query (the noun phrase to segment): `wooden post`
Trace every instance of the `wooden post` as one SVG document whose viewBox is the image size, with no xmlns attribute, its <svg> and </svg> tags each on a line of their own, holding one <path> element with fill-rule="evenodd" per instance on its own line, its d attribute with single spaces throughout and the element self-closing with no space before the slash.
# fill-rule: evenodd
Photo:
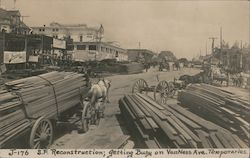
<svg viewBox="0 0 250 158">
<path fill-rule="evenodd" d="M 41 36 L 41 50 L 42 62 L 43 66 L 44 64 L 44 53 L 43 55 L 44 51 L 44 39 L 42 34 Z"/>
<path fill-rule="evenodd" d="M 25 68 L 26 70 L 27 66 L 28 52 L 27 46 L 28 42 L 27 35 L 25 35 L 25 49 L 24 50 L 26 54 L 26 59 L 25 64 Z"/>
<path fill-rule="evenodd" d="M 3 55 L 2 53 L 2 59 L 1 59 L 3 62 L 4 64 L 4 58 L 5 44 L 5 32 L 3 32 L 3 47 L 2 51 Z"/>
</svg>

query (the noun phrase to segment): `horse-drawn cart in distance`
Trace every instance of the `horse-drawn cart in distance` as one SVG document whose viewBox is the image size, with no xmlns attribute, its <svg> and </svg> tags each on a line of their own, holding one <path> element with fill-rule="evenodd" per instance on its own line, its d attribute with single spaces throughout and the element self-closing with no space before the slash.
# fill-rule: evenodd
<svg viewBox="0 0 250 158">
<path fill-rule="evenodd" d="M 86 118 L 81 117 L 85 115 L 86 111 L 83 111 L 84 107 L 81 106 L 81 102 L 90 89 L 88 78 L 84 74 L 80 74 L 71 72 L 59 72 L 56 71 L 40 75 L 21 79 L 5 83 L 5 89 L 0 91 L 0 119 L 1 123 L 0 128 L 0 148 L 3 148 L 18 137 L 29 134 L 29 143 L 30 148 L 47 148 L 52 144 L 55 127 L 60 122 L 69 122 L 67 121 L 75 122 L 80 120 L 86 122 Z M 76 115 L 80 117 L 71 117 Z"/>
<path fill-rule="evenodd" d="M 148 83 L 143 79 L 138 79 L 133 85 L 132 89 L 132 93 L 136 93 L 147 94 L 148 96 L 148 92 L 153 92 L 152 97 L 153 95 L 153 99 L 159 103 L 161 103 L 163 104 L 167 102 L 168 98 L 169 98 L 173 97 L 178 89 L 182 89 L 183 88 L 182 83 L 182 81 L 172 81 L 168 82 L 164 80 L 160 81 L 157 85 L 154 85 L 149 87 Z"/>
</svg>

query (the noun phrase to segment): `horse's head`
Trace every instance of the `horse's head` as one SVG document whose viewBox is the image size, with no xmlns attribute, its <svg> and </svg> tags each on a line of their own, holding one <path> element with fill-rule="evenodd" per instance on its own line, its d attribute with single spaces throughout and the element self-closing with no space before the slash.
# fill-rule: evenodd
<svg viewBox="0 0 250 158">
<path fill-rule="evenodd" d="M 101 85 L 105 86 L 106 88 L 110 88 L 111 84 L 111 81 L 107 79 L 101 78 L 100 80 L 99 78 L 98 84 Z"/>
</svg>

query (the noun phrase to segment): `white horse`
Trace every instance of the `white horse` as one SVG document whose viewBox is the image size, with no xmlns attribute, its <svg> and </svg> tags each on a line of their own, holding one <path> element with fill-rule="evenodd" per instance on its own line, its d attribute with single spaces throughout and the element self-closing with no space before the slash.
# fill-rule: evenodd
<svg viewBox="0 0 250 158">
<path fill-rule="evenodd" d="M 104 103 L 108 103 L 109 101 L 109 89 L 111 85 L 111 81 L 106 79 L 99 79 L 98 83 L 97 84 L 93 84 L 92 83 L 91 88 L 88 93 L 88 98 L 90 99 L 90 103 L 95 109 L 99 109 L 100 107 L 102 111 L 103 109 L 104 111 L 104 106 L 102 106 L 102 108 L 101 107 L 101 102 Z"/>
</svg>

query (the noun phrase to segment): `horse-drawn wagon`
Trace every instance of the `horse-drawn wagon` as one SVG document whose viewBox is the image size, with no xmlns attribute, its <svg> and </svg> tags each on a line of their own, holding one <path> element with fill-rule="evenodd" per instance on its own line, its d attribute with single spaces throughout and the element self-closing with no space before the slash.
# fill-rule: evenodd
<svg viewBox="0 0 250 158">
<path fill-rule="evenodd" d="M 90 88 L 87 77 L 83 74 L 68 72 L 58 72 L 54 71 L 49 73 L 13 81 L 5 83 L 5 89 L 0 91 L 0 119 L 1 123 L 0 128 L 0 147 L 3 148 L 18 137 L 29 134 L 29 139 L 28 143 L 31 148 L 46 148 L 52 144 L 55 128 L 58 123 L 65 122 L 75 122 L 81 120 L 81 121 L 85 120 L 81 117 L 86 113 L 83 109 L 81 102 L 88 92 Z"/>
<path fill-rule="evenodd" d="M 147 96 L 149 92 L 153 92 L 152 97 L 154 100 L 160 103 L 166 103 L 168 98 L 174 96 L 177 89 L 175 88 L 178 88 L 175 83 L 175 82 L 170 81 L 170 82 L 165 81 L 165 80 L 158 82 L 158 84 L 157 85 L 149 86 L 147 82 L 143 79 L 138 79 L 133 85 L 132 89 L 132 93 L 136 93 L 147 94 Z"/>
</svg>

